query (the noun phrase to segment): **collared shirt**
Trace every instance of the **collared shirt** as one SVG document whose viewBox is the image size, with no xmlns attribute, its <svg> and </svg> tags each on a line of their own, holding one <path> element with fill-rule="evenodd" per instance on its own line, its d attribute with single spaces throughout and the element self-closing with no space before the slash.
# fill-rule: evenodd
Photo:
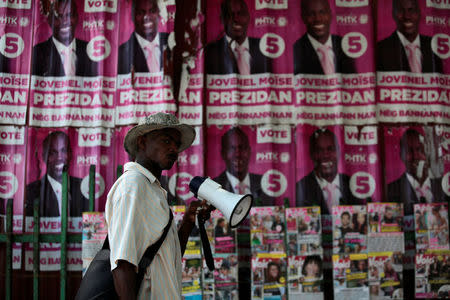
<svg viewBox="0 0 450 300">
<path fill-rule="evenodd" d="M 335 187 L 334 190 L 334 197 L 332 200 L 332 205 L 335 206 L 340 205 L 340 200 L 342 196 L 340 185 L 339 177 L 337 173 L 334 179 L 331 183 L 324 179 L 319 177 L 315 174 L 315 177 L 322 191 L 325 200 L 327 200 L 329 196 L 325 188 L 327 185 L 331 184 Z M 329 209 L 329 213 L 331 214 L 332 212 L 330 206 Z"/>
<path fill-rule="evenodd" d="M 76 53 L 76 39 L 74 38 L 71 43 L 67 46 L 62 43 L 59 41 L 54 37 L 52 37 L 53 42 L 60 56 L 61 60 L 63 63 L 64 65 L 64 56 L 62 53 L 67 50 L 70 50 L 71 56 L 71 62 L 72 60 L 75 66 L 76 64 L 76 58 L 77 60 Z"/>
<path fill-rule="evenodd" d="M 408 40 L 406 38 L 401 32 L 397 31 L 396 31 L 399 38 L 405 50 L 405 51 L 409 61 L 410 60 L 409 55 L 410 57 L 410 52 L 408 51 L 406 51 L 406 46 L 410 44 L 417 46 L 415 49 L 415 55 L 419 62 L 422 63 L 422 55 L 420 47 L 420 35 L 417 35 L 416 39 L 412 42 L 411 42 Z"/>
<path fill-rule="evenodd" d="M 108 233 L 111 252 L 110 257 L 112 271 L 116 268 L 118 260 L 124 260 L 136 266 L 137 272 L 137 266 L 147 248 L 158 240 L 168 222 L 170 208 L 167 201 L 167 192 L 163 189 L 155 176 L 149 171 L 139 164 L 134 162 L 130 162 L 124 165 L 124 174 L 116 181 L 108 194 L 105 210 L 105 216 L 108 227 Z M 161 247 L 146 272 L 138 294 L 138 299 L 181 299 L 182 286 L 181 281 L 182 270 L 181 265 L 181 250 L 175 222 L 173 222 Z"/>
<path fill-rule="evenodd" d="M 159 33 L 156 34 L 155 38 L 151 42 L 139 35 L 140 34 L 135 33 L 136 38 L 141 48 L 144 49 L 148 46 L 152 46 L 151 45 L 155 46 L 158 50 L 159 52 L 157 53 L 151 54 L 153 55 L 157 55 L 157 56 L 159 60 L 160 55 L 160 45 L 159 41 L 160 41 Z M 148 55 L 149 56 L 147 51 L 143 50 L 145 57 L 148 62 L 149 59 Z"/>
<path fill-rule="evenodd" d="M 406 172 L 407 178 L 413 189 L 416 195 L 419 200 L 423 197 L 426 201 L 427 203 L 431 203 L 433 200 L 433 196 L 431 186 L 431 180 L 429 176 L 428 175 L 426 179 L 422 185 L 422 187 L 420 184 L 413 176 Z M 423 196 L 419 190 L 423 190 L 421 191 L 425 194 Z"/>
<path fill-rule="evenodd" d="M 332 42 L 331 35 L 330 35 L 325 43 L 326 44 L 323 44 L 318 41 L 313 37 L 309 34 L 307 34 L 307 36 L 320 60 L 322 55 L 318 49 L 319 48 L 325 45 L 326 46 L 330 49 L 327 51 L 330 61 L 333 62 L 334 66 L 334 69 L 336 69 L 335 62 L 335 55 L 334 55 Z"/>
<path fill-rule="evenodd" d="M 242 44 L 239 46 L 244 47 L 249 51 L 246 51 L 246 54 L 244 58 L 245 62 L 249 67 L 251 58 L 249 50 L 249 41 L 247 36 L 246 38 Z M 236 48 L 238 45 L 238 43 L 230 37 L 226 35 L 226 38 L 229 45 L 233 53 L 235 58 L 237 59 L 238 55 Z"/>
<path fill-rule="evenodd" d="M 62 184 L 47 174 L 47 178 L 56 196 L 58 202 L 59 208 L 59 213 L 61 216 L 62 198 Z"/>
<path fill-rule="evenodd" d="M 239 194 L 239 189 L 236 187 L 238 187 L 240 183 L 246 184 L 245 185 L 246 187 L 245 194 L 251 194 L 250 185 L 250 181 L 248 173 L 246 175 L 243 181 L 241 182 L 239 180 L 239 179 L 227 171 L 226 172 L 226 176 L 232 187 L 234 192 L 235 193 Z"/>
</svg>

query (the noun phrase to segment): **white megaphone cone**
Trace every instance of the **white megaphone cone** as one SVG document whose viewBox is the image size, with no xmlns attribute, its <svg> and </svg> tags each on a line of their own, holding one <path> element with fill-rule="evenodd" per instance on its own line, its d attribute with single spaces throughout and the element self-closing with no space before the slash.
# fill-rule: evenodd
<svg viewBox="0 0 450 300">
<path fill-rule="evenodd" d="M 221 211 L 226 219 L 228 220 L 231 227 L 237 227 L 247 216 L 252 206 L 253 198 L 252 194 L 240 195 L 231 193 L 223 189 L 221 185 L 212 180 L 208 177 L 195 176 L 191 181 L 189 185 L 190 191 L 200 200 L 205 200 L 212 205 Z"/>
</svg>

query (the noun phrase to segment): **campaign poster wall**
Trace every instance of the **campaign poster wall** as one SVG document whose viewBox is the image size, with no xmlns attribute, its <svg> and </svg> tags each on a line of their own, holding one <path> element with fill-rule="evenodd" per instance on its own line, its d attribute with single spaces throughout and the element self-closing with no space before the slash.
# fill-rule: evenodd
<svg viewBox="0 0 450 300">
<path fill-rule="evenodd" d="M 206 156 L 208 163 L 206 167 L 208 175 L 225 189 L 231 192 L 240 194 L 251 193 L 254 198 L 254 205 L 268 206 L 273 205 L 284 205 L 285 198 L 289 199 L 289 205 L 294 206 L 293 187 L 294 170 L 291 165 L 294 158 L 293 130 L 290 126 L 282 125 L 241 126 L 236 127 L 228 126 L 208 126 L 207 131 L 207 151 Z"/>
<path fill-rule="evenodd" d="M 293 111 L 292 76 L 290 38 L 292 27 L 291 21 L 298 17 L 290 18 L 290 13 L 298 6 L 298 2 L 284 0 L 272 2 L 246 0 L 235 2 L 230 1 L 221 6 L 221 1 L 207 1 L 206 6 L 206 18 L 207 38 L 205 50 L 206 96 L 206 119 L 208 124 L 251 124 L 274 123 L 288 124 L 293 122 L 295 115 Z M 240 18 L 233 18 L 232 14 L 239 14 Z"/>
<path fill-rule="evenodd" d="M 6 124 L 25 125 L 26 121 L 26 113 L 29 93 L 31 53 L 32 45 L 32 33 L 33 19 L 32 10 L 36 3 L 32 6 L 33 0 L 27 0 L 23 1 L 2 1 L 0 4 L 0 101 L 0 124 Z"/>
<path fill-rule="evenodd" d="M 296 176 L 297 180 L 296 187 L 296 206 L 300 207 L 305 206 L 319 205 L 323 215 L 330 215 L 332 206 L 347 204 L 347 205 L 364 204 L 368 201 L 381 201 L 381 171 L 379 161 L 378 135 L 376 126 L 367 126 L 360 128 L 353 126 L 332 126 L 319 128 L 308 125 L 298 125 L 296 129 L 296 162 L 297 171 Z"/>
<path fill-rule="evenodd" d="M 450 54 L 447 18 L 450 8 L 450 3 L 439 1 L 400 2 L 395 6 L 388 1 L 380 1 L 377 5 L 377 67 L 377 96 L 378 119 L 383 122 L 410 122 L 427 123 L 431 122 L 448 123 L 450 116 L 449 111 L 450 99 L 449 94 Z M 404 19 L 408 19 L 409 25 Z"/>
<path fill-rule="evenodd" d="M 94 127 L 99 126 L 114 127 L 114 98 L 116 86 L 117 36 L 119 32 L 118 23 L 118 8 L 119 2 L 110 0 L 104 1 L 54 1 L 42 0 L 34 6 L 34 38 L 32 59 L 29 114 L 29 125 L 33 126 L 50 127 L 73 126 Z"/>
<path fill-rule="evenodd" d="M 302 18 L 295 18 L 299 21 L 294 28 L 294 32 L 300 32 L 293 44 L 293 50 L 294 78 L 293 83 L 295 104 L 297 113 L 296 118 L 297 123 L 306 123 L 321 126 L 335 124 L 350 124 L 359 125 L 376 123 L 374 49 L 372 1 L 338 1 L 329 1 L 329 9 L 324 2 L 303 5 L 298 13 Z M 315 16 L 320 10 L 323 14 L 323 19 L 317 20 Z M 323 27 L 317 27 L 318 21 Z"/>
<path fill-rule="evenodd" d="M 171 86 L 171 80 L 169 76 L 169 60 L 174 41 L 173 33 L 175 6 L 173 1 L 156 1 L 157 7 L 153 1 L 135 1 L 135 10 L 132 9 L 132 1 L 121 1 L 120 35 L 118 47 L 117 96 L 115 124 L 120 125 L 127 125 L 137 123 L 147 115 L 161 111 L 175 113 L 176 105 Z"/>
</svg>

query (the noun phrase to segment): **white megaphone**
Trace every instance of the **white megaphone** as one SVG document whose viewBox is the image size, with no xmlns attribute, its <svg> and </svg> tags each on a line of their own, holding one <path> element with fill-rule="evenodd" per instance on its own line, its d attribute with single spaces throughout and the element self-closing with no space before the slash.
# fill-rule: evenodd
<svg viewBox="0 0 450 300">
<path fill-rule="evenodd" d="M 191 181 L 189 185 L 190 191 L 200 200 L 205 200 L 210 204 L 220 210 L 228 221 L 231 227 L 237 227 L 247 216 L 252 206 L 253 198 L 252 194 L 240 195 L 231 193 L 223 189 L 221 185 L 212 180 L 208 177 L 195 176 Z"/>
</svg>

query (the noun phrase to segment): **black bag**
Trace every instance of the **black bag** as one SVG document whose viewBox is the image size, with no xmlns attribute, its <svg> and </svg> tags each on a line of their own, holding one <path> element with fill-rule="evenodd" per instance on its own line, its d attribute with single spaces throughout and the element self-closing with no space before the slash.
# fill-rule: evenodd
<svg viewBox="0 0 450 300">
<path fill-rule="evenodd" d="M 113 276 L 111 271 L 109 241 L 107 236 L 101 250 L 97 253 L 83 277 L 75 299 L 78 300 L 85 300 L 118 299 L 118 297 L 115 290 Z M 148 247 L 139 263 L 136 285 L 136 292 L 138 292 L 145 273 L 147 268 L 151 263 L 155 255 L 164 241 L 172 222 L 173 218 L 172 211 L 170 211 L 169 221 L 165 228 L 159 240 L 154 244 Z"/>
</svg>

